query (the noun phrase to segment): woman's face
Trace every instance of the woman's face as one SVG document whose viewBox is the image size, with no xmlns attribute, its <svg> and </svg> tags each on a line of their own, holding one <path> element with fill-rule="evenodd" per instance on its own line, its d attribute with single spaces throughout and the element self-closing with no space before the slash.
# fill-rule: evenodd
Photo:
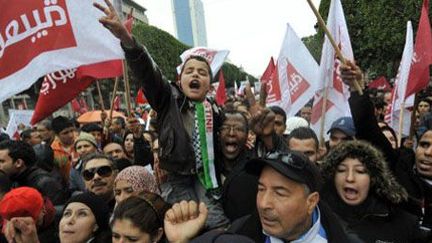
<svg viewBox="0 0 432 243">
<path fill-rule="evenodd" d="M 118 180 L 115 184 L 114 189 L 115 199 L 117 203 L 119 203 L 130 197 L 139 193 L 140 192 L 135 192 L 130 184 L 125 180 Z"/>
<path fill-rule="evenodd" d="M 429 103 L 425 101 L 421 101 L 418 105 L 418 113 L 419 111 L 420 115 L 424 115 L 426 113 L 430 111 L 430 107 Z"/>
<path fill-rule="evenodd" d="M 68 204 L 63 214 L 59 224 L 59 231 L 60 241 L 63 243 L 78 243 L 85 242 L 91 238 L 93 234 L 97 229 L 96 219 L 94 215 L 89 207 L 82 203 L 77 202 L 73 202 Z"/>
<path fill-rule="evenodd" d="M 347 158 L 340 163 L 336 169 L 335 176 L 335 184 L 336 190 L 340 198 L 347 204 L 352 206 L 360 204 L 365 201 L 368 196 L 369 191 L 370 187 L 370 177 L 365 166 L 357 159 Z"/>
<path fill-rule="evenodd" d="M 133 134 L 131 134 L 131 133 L 127 135 L 124 142 L 124 146 L 127 153 L 131 153 L 133 151 L 133 147 L 134 143 Z"/>
<path fill-rule="evenodd" d="M 116 219 L 113 224 L 112 229 L 112 242 L 115 243 L 127 243 L 132 242 L 141 243 L 145 243 L 158 242 L 151 238 L 150 234 L 147 233 L 142 231 L 132 223 L 132 221 L 128 219 Z"/>
</svg>

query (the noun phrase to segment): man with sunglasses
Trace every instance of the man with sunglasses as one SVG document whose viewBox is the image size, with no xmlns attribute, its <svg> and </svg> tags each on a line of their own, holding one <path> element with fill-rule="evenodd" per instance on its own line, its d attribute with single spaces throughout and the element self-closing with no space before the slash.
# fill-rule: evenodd
<svg viewBox="0 0 432 243">
<path fill-rule="evenodd" d="M 114 192 L 113 188 L 115 179 L 118 171 L 114 162 L 111 158 L 105 155 L 98 153 L 93 153 L 86 156 L 83 160 L 83 167 L 82 176 L 84 180 L 85 186 L 87 190 L 101 197 L 107 202 L 111 212 L 113 210 L 115 203 Z"/>
</svg>

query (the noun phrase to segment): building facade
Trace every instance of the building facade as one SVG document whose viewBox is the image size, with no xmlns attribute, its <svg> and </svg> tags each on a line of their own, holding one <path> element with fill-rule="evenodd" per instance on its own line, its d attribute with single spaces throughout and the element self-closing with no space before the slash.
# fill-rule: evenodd
<svg viewBox="0 0 432 243">
<path fill-rule="evenodd" d="M 175 31 L 179 40 L 184 43 L 190 46 L 207 46 L 207 42 L 206 29 L 204 8 L 201 0 L 172 0 L 173 13 L 174 19 L 174 23 Z"/>
</svg>

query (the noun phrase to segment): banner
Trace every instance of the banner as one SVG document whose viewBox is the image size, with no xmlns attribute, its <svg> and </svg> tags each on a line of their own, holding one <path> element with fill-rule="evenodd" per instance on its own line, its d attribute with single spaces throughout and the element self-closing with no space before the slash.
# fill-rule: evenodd
<svg viewBox="0 0 432 243">
<path fill-rule="evenodd" d="M 95 1 L 81 0 L 68 1 L 64 0 L 47 0 L 43 1 L 25 0 L 16 1 L 0 0 L 0 82 L 2 89 L 0 89 L 0 102 L 28 88 L 41 77 L 52 72 L 74 68 L 82 65 L 116 59 L 124 59 L 124 54 L 117 38 L 99 23 L 98 19 L 105 14 L 91 5 Z M 96 0 L 103 5 L 103 0 Z"/>
<path fill-rule="evenodd" d="M 10 137 L 11 138 L 15 138 L 15 140 L 19 139 L 19 135 L 21 131 L 18 130 L 18 128 L 21 124 L 21 126 L 30 127 L 30 122 L 33 112 L 33 110 L 16 110 L 10 109 L 9 112 L 9 121 L 5 131 Z"/>
</svg>

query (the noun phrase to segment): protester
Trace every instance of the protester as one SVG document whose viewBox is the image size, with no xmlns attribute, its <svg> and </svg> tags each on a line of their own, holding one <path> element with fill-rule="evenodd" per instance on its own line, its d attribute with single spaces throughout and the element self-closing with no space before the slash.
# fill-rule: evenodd
<svg viewBox="0 0 432 243">
<path fill-rule="evenodd" d="M 20 134 L 21 140 L 33 146 L 41 143 L 42 141 L 40 134 L 36 129 L 26 129 Z"/>
<path fill-rule="evenodd" d="M 22 233 L 22 225 L 32 224 L 34 232 L 37 242 L 52 243 L 56 242 L 55 231 L 55 221 L 54 223 L 55 210 L 49 199 L 44 199 L 40 193 L 35 189 L 28 187 L 19 187 L 8 192 L 0 202 L 0 217 L 5 220 L 4 231 L 5 235 L 9 242 L 27 242 L 25 233 Z"/>
<path fill-rule="evenodd" d="M 352 115 L 356 129 L 358 138 L 369 142 L 381 151 L 382 151 L 389 167 L 393 172 L 397 180 L 404 188 L 409 193 L 408 202 L 403 204 L 403 208 L 414 215 L 418 216 L 421 229 L 431 232 L 432 227 L 432 187 L 430 181 L 432 177 L 432 166 L 430 165 L 432 160 L 432 127 L 426 126 L 418 135 L 417 146 L 415 149 L 415 156 L 402 156 L 400 150 L 393 149 L 390 143 L 381 130 L 373 114 L 373 106 L 369 98 L 367 90 L 364 90 L 363 95 L 359 95 L 357 92 L 353 91 L 349 100 Z M 340 69 L 343 80 L 353 89 L 353 80 L 360 80 L 362 73 L 359 67 L 349 62 L 348 65 L 342 65 Z"/>
<path fill-rule="evenodd" d="M 37 124 L 36 128 L 40 135 L 43 143 L 47 144 L 50 146 L 52 142 L 53 142 L 55 138 L 55 134 L 52 128 L 51 121 L 52 120 L 45 119 Z"/>
<path fill-rule="evenodd" d="M 209 89 L 212 76 L 211 69 L 206 59 L 200 56 L 192 56 L 183 63 L 179 77 L 180 81 L 178 84 L 166 82 L 159 69 L 146 50 L 135 41 L 123 25 L 110 2 L 105 1 L 109 8 L 96 3 L 94 5 L 106 14 L 99 21 L 121 40 L 129 66 L 136 80 L 140 80 L 146 97 L 152 107 L 158 114 L 159 139 L 161 148 L 160 167 L 169 172 L 167 181 L 160 185 L 168 202 L 176 202 L 180 200 L 191 200 L 204 201 L 208 205 L 210 213 L 207 224 L 211 227 L 220 227 L 226 225 L 228 221 L 223 212 L 221 205 L 212 195 L 220 185 L 216 179 L 214 169 L 215 147 L 209 142 L 209 138 L 216 142 L 216 132 L 200 133 L 198 129 L 206 124 L 212 124 L 210 130 L 217 131 L 220 125 L 219 118 L 219 111 L 211 102 L 206 100 L 206 95 Z M 201 144 L 208 144 L 205 150 L 198 150 Z M 202 157 L 211 159 L 203 160 Z"/>
<path fill-rule="evenodd" d="M 349 141 L 339 145 L 329 153 L 322 165 L 322 172 L 326 180 L 327 180 L 322 192 L 323 199 L 327 201 L 333 210 L 347 225 L 349 230 L 357 234 L 360 238 L 366 242 L 421 242 L 419 238 L 421 234 L 419 230 L 416 217 L 400 209 L 400 203 L 407 200 L 408 196 L 407 192 L 400 186 L 388 168 L 382 153 L 369 144 L 359 141 Z"/>
<path fill-rule="evenodd" d="M 113 135 L 122 139 L 125 137 L 125 132 L 126 122 L 124 118 L 120 117 L 117 117 L 113 118 L 111 125 L 109 129 L 110 131 Z"/>
<path fill-rule="evenodd" d="M 419 114 L 420 118 L 424 116 L 431 111 L 431 103 L 432 103 L 429 99 L 425 98 L 423 99 L 422 99 L 418 102 L 417 109 L 416 109 Z"/>
<path fill-rule="evenodd" d="M 310 105 L 305 105 L 300 111 L 300 117 L 304 118 L 309 123 L 310 123 L 312 114 L 312 106 Z"/>
<path fill-rule="evenodd" d="M 324 154 L 326 152 L 321 148 L 319 146 L 319 142 L 317 137 L 315 133 L 311 128 L 307 127 L 300 127 L 293 130 L 288 136 L 287 141 L 289 149 L 291 150 L 300 152 L 307 156 L 311 162 L 317 163 Z"/>
<path fill-rule="evenodd" d="M 101 151 L 104 145 L 103 142 L 104 141 L 103 136 L 103 129 L 99 124 L 93 123 L 88 123 L 90 124 L 86 124 L 81 127 L 81 131 L 83 131 L 87 133 L 90 133 L 94 137 L 96 141 L 97 147 Z"/>
<path fill-rule="evenodd" d="M 116 243 L 119 242 L 133 241 L 145 243 L 159 242 L 163 242 L 164 234 L 164 220 L 166 211 L 170 208 L 170 204 L 166 203 L 159 195 L 150 193 L 142 193 L 137 196 L 133 196 L 121 202 L 114 211 L 112 222 L 112 242 Z"/>
<path fill-rule="evenodd" d="M 273 111 L 275 114 L 274 129 L 276 134 L 281 136 L 284 134 L 286 127 L 286 123 L 287 117 L 285 112 L 281 107 L 277 106 L 270 106 L 269 109 Z"/>
<path fill-rule="evenodd" d="M 114 185 L 114 191 L 115 199 L 117 204 L 132 196 L 135 196 L 142 192 L 148 192 L 158 194 L 160 194 L 159 188 L 153 175 L 145 168 L 141 166 L 129 166 L 118 173 L 117 177 L 115 178 Z"/>
<path fill-rule="evenodd" d="M 328 143 L 329 147 L 330 150 L 337 146 L 339 144 L 345 141 L 353 140 L 356 134 L 356 132 L 353 121 L 351 117 L 341 117 L 333 122 L 330 128 L 327 133 L 330 134 Z"/>
<path fill-rule="evenodd" d="M 157 155 L 156 151 L 153 150 L 152 145 L 153 141 L 152 138 L 148 139 L 146 138 L 146 134 L 144 134 L 144 128 L 137 118 L 128 118 L 127 123 L 127 127 L 129 132 L 126 133 L 124 147 L 124 151 L 130 151 L 125 153 L 129 156 L 127 157 L 132 159 L 134 165 L 142 165 L 140 166 L 152 165 L 153 167 L 154 160 Z M 128 144 L 126 147 L 126 143 Z"/>
<path fill-rule="evenodd" d="M 123 140 L 123 148 L 125 152 L 126 156 L 129 160 L 134 161 L 134 140 L 133 133 L 130 131 L 126 131 Z"/>
<path fill-rule="evenodd" d="M 74 146 L 75 151 L 79 154 L 79 159 L 75 166 L 71 169 L 70 174 L 69 189 L 73 192 L 81 192 L 85 191 L 85 184 L 81 175 L 83 167 L 83 159 L 86 155 L 97 152 L 97 142 L 93 135 L 85 132 L 81 131 L 78 137 L 75 141 Z"/>
<path fill-rule="evenodd" d="M 287 118 L 286 123 L 286 128 L 284 132 L 284 135 L 287 136 L 295 129 L 301 127 L 309 127 L 309 124 L 307 120 L 301 117 L 293 116 L 295 117 L 291 117 Z"/>
<path fill-rule="evenodd" d="M 120 159 L 125 158 L 127 157 L 124 149 L 122 145 L 118 143 L 112 142 L 107 144 L 106 144 L 104 148 L 103 149 L 104 154 L 105 154 L 112 157 L 114 159 Z"/>
<path fill-rule="evenodd" d="M 54 118 L 52 122 L 52 128 L 56 135 L 56 139 L 52 142 L 51 147 L 54 152 L 54 160 L 56 168 L 59 170 L 65 183 L 68 184 L 69 182 L 69 178 L 70 170 L 75 162 L 77 161 L 78 155 L 74 149 L 74 142 L 76 138 L 75 132 L 75 128 L 72 122 L 67 118 L 63 116 L 59 116 Z"/>
<path fill-rule="evenodd" d="M 111 213 L 113 209 L 115 204 L 114 191 L 113 189 L 114 185 L 114 181 L 117 175 L 117 168 L 113 160 L 109 157 L 105 155 L 97 153 L 92 153 L 83 158 L 83 165 L 82 176 L 85 183 L 86 190 L 93 193 L 98 196 L 102 198 L 107 204 Z"/>
<path fill-rule="evenodd" d="M 34 188 L 41 192 L 43 196 L 47 197 L 56 205 L 62 205 L 67 199 L 69 195 L 68 191 L 64 189 L 62 185 L 57 181 L 47 172 L 42 169 L 35 166 L 36 158 L 35 152 L 29 144 L 19 141 L 6 140 L 0 143 L 0 170 L 7 174 L 15 186 L 26 186 Z"/>
</svg>

